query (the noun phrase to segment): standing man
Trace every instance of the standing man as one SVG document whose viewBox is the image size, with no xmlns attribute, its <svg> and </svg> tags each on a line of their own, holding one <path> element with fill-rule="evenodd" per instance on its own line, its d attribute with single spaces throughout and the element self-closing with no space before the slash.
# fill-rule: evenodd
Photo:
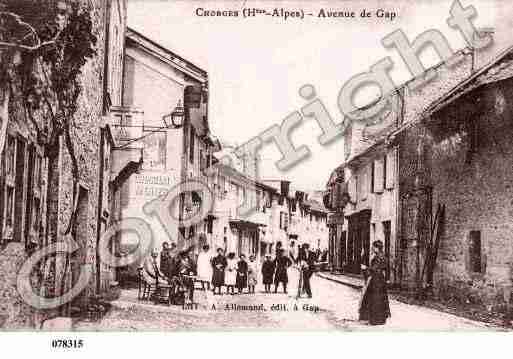
<svg viewBox="0 0 513 359">
<path fill-rule="evenodd" d="M 292 263 L 289 257 L 284 255 L 284 249 L 280 249 L 278 252 L 278 256 L 275 260 L 275 286 L 274 293 L 277 293 L 277 289 L 280 283 L 282 283 L 283 289 L 285 294 L 287 294 L 288 272 L 288 268 Z"/>
<path fill-rule="evenodd" d="M 270 293 L 271 291 L 271 286 L 273 282 L 273 278 L 275 270 L 275 263 L 272 259 L 271 261 L 271 255 L 266 253 L 265 258 L 265 259 L 262 265 L 262 275 L 265 292 L 266 293 Z"/>
<path fill-rule="evenodd" d="M 315 252 L 309 250 L 309 244 L 305 243 L 302 247 L 300 252 L 298 256 L 299 265 L 300 265 L 302 269 L 303 285 L 303 290 L 307 293 L 308 298 L 312 298 L 312 294 L 311 289 L 310 280 L 315 268 L 316 256 Z"/>
<path fill-rule="evenodd" d="M 160 269 L 163 274 L 167 277 L 169 278 L 170 277 L 169 272 L 170 262 L 172 258 L 171 257 L 171 253 L 168 242 L 163 242 L 162 245 L 162 250 L 160 254 Z"/>
<path fill-rule="evenodd" d="M 225 269 L 227 265 L 227 261 L 224 255 L 224 250 L 221 248 L 217 248 L 217 256 L 212 259 L 213 274 L 212 279 L 213 293 L 216 294 L 216 288 L 218 288 L 218 294 L 221 295 L 221 288 L 224 284 L 225 274 Z"/>
</svg>

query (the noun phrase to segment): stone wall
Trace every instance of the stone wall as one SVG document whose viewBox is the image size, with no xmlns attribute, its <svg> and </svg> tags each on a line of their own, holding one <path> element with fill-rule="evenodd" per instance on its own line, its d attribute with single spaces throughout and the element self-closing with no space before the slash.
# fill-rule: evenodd
<svg viewBox="0 0 513 359">
<path fill-rule="evenodd" d="M 99 211 L 109 208 L 107 186 L 103 190 L 103 209 L 98 206 L 100 149 L 100 130 L 103 112 L 103 88 L 105 41 L 104 32 L 105 6 L 106 2 L 97 0 L 81 0 L 80 4 L 91 11 L 92 22 L 97 40 L 96 55 L 84 65 L 81 79 L 82 93 L 78 100 L 78 109 L 74 119 L 75 126 L 72 130 L 72 140 L 79 167 L 79 176 L 81 188 L 88 192 L 85 214 L 86 225 L 80 225 L 81 238 L 86 238 L 79 263 L 95 267 L 96 254 L 97 223 Z M 33 327 L 40 327 L 41 322 L 47 318 L 56 315 L 56 311 L 36 311 L 24 304 L 16 291 L 16 274 L 28 255 L 23 243 L 11 243 L 0 250 L 0 295 L 2 299 L 0 306 L 0 327 L 7 329 L 15 329 Z M 48 182 L 48 197 L 46 242 L 65 241 L 65 233 L 73 208 L 73 178 L 71 172 L 71 159 L 62 141 L 60 154 L 49 161 L 50 176 L 44 180 Z M 64 266 L 66 262 L 64 256 L 57 259 L 56 273 L 53 279 L 59 291 Z M 96 273 L 93 273 L 90 284 L 83 294 L 84 299 L 95 293 L 94 280 Z M 71 286 L 71 277 L 68 270 L 65 280 L 65 290 Z M 107 164 L 107 172 L 110 160 Z"/>
<path fill-rule="evenodd" d="M 490 306 L 500 305 L 509 300 L 511 291 L 513 250 L 511 243 L 513 204 L 511 200 L 513 192 L 511 165 L 513 158 L 510 142 L 513 131 L 511 117 L 513 113 L 512 90 L 513 80 L 505 80 L 476 90 L 453 102 L 422 125 L 408 132 L 401 142 L 400 169 L 400 187 L 402 196 L 415 190 L 415 183 L 432 188 L 431 213 L 421 213 L 424 217 L 433 216 L 439 203 L 446 205 L 445 222 L 435 273 L 435 290 L 441 296 L 465 302 L 474 302 Z M 481 262 L 477 271 L 470 261 L 471 252 L 470 231 L 479 231 L 481 240 Z M 415 249 L 408 243 L 405 277 L 406 281 L 412 283 L 416 267 Z M 403 204 L 402 219 L 407 218 L 406 210 Z M 423 147 L 419 161 L 419 145 L 422 141 Z M 406 236 L 404 224 L 402 236 Z"/>
</svg>

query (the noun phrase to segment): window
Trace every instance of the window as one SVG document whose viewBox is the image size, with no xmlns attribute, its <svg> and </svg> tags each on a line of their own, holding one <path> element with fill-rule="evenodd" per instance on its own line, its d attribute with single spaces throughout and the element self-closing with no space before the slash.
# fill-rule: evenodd
<svg viewBox="0 0 513 359">
<path fill-rule="evenodd" d="M 204 152 L 201 148 L 199 157 L 200 167 L 200 171 L 204 171 L 206 167 L 206 158 L 204 158 Z"/>
<path fill-rule="evenodd" d="M 357 201 L 358 199 L 357 194 L 358 196 L 357 187 L 357 177 L 353 176 L 348 181 L 348 190 L 350 198 L 354 201 Z"/>
<path fill-rule="evenodd" d="M 287 229 L 288 227 L 288 218 L 287 213 L 283 212 L 280 212 L 280 229 Z"/>
<path fill-rule="evenodd" d="M 248 167 L 247 164 L 247 160 L 246 155 L 243 155 L 242 157 L 242 161 L 243 173 L 246 174 L 247 174 Z"/>
<path fill-rule="evenodd" d="M 7 146 L 6 157 L 6 174 L 11 177 L 14 173 L 15 155 L 15 140 L 12 136 L 8 136 Z"/>
<path fill-rule="evenodd" d="M 190 141 L 189 156 L 189 160 L 191 164 L 193 164 L 195 155 L 194 153 L 195 149 L 195 131 L 193 126 L 191 126 L 190 129 Z"/>
<path fill-rule="evenodd" d="M 41 174 L 42 168 L 42 158 L 40 155 L 36 155 L 34 167 L 34 182 L 35 186 L 37 189 L 41 189 L 42 183 L 42 178 Z"/>
<path fill-rule="evenodd" d="M 370 186 L 369 187 L 369 191 L 370 193 L 374 193 L 375 179 L 375 163 L 373 160 L 370 165 L 370 177 L 369 182 Z"/>
<path fill-rule="evenodd" d="M 223 176 L 219 176 L 219 182 L 220 192 L 221 197 L 223 197 L 225 196 L 226 188 L 226 178 Z"/>
<path fill-rule="evenodd" d="M 384 170 L 385 164 L 385 160 L 386 159 L 382 158 L 377 160 L 373 162 L 372 185 L 372 192 L 377 193 L 382 193 L 384 189 L 385 177 L 384 172 L 386 171 Z"/>
<path fill-rule="evenodd" d="M 383 158 L 383 187 L 386 188 L 387 180 L 387 156 L 386 154 Z"/>
<path fill-rule="evenodd" d="M 386 189 L 390 189 L 394 188 L 395 182 L 394 184 L 395 158 L 395 151 L 393 150 L 388 153 L 387 153 L 385 161 L 386 162 L 385 179 L 385 187 Z"/>
<path fill-rule="evenodd" d="M 479 231 L 471 231 L 470 234 L 469 253 L 470 267 L 470 271 L 476 273 L 482 273 L 482 265 L 481 232 Z"/>
<path fill-rule="evenodd" d="M 263 209 L 261 207 L 261 198 L 262 194 L 258 189 L 256 192 L 256 208 L 259 210 Z"/>
<path fill-rule="evenodd" d="M 40 232 L 39 231 L 39 225 L 40 205 L 40 199 L 38 198 L 34 198 L 34 204 L 32 216 L 32 230 L 36 233 Z"/>
<path fill-rule="evenodd" d="M 6 225 L 10 227 L 14 226 L 13 225 L 14 205 L 14 188 L 9 186 L 7 187 L 6 204 Z"/>
<path fill-rule="evenodd" d="M 207 232 L 208 234 L 212 234 L 213 232 L 213 217 L 212 219 L 211 217 L 207 219 Z"/>
<path fill-rule="evenodd" d="M 265 207 L 267 208 L 271 208 L 272 206 L 272 194 L 270 193 L 266 193 L 265 196 Z"/>
</svg>

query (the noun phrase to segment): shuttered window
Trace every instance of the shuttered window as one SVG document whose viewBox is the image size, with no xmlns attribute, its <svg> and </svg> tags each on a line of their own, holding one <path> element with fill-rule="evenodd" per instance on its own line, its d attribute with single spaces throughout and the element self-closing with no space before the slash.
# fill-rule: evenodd
<svg viewBox="0 0 513 359">
<path fill-rule="evenodd" d="M 357 201 L 358 197 L 357 196 L 357 178 L 353 176 L 349 179 L 348 188 L 350 198 L 354 201 Z"/>
<path fill-rule="evenodd" d="M 360 201 L 366 200 L 368 191 L 370 186 L 368 182 L 369 175 L 368 171 L 368 167 L 364 167 L 359 175 L 358 174 L 357 181 L 357 196 Z"/>
<path fill-rule="evenodd" d="M 189 160 L 191 164 L 193 164 L 195 155 L 194 153 L 195 149 L 195 131 L 193 126 L 191 124 L 190 131 L 190 141 L 189 156 Z"/>
<path fill-rule="evenodd" d="M 385 188 L 388 189 L 393 189 L 395 185 L 395 150 L 392 150 L 386 154 L 385 161 L 386 161 L 384 167 L 385 165 Z"/>
<path fill-rule="evenodd" d="M 383 192 L 384 188 L 384 182 L 385 178 L 384 171 L 384 166 L 385 160 L 386 159 L 382 158 L 375 161 L 374 160 L 373 169 L 373 192 L 378 193 L 379 193 Z"/>
</svg>

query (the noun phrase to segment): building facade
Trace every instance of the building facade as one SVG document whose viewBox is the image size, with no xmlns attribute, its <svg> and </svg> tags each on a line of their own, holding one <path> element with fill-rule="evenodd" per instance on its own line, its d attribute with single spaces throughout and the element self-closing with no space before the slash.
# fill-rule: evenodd
<svg viewBox="0 0 513 359">
<path fill-rule="evenodd" d="M 279 242 L 284 250 L 291 252 L 294 256 L 297 252 L 298 246 L 305 243 L 309 244 L 311 250 L 328 250 L 328 231 L 327 218 L 328 210 L 325 208 L 319 195 L 315 197 L 315 192 L 309 193 L 292 189 L 290 181 L 280 180 L 264 180 L 263 183 L 275 189 L 275 193 L 272 198 L 271 203 L 271 210 L 269 214 L 269 234 L 273 241 L 270 246 L 270 254 Z"/>
<path fill-rule="evenodd" d="M 160 248 L 163 242 L 176 242 L 179 234 L 188 240 L 204 238 L 205 223 L 199 223 L 185 228 L 179 224 L 181 216 L 190 213 L 200 205 L 200 197 L 188 192 L 178 201 L 174 201 L 173 211 L 177 214 L 177 220 L 173 223 L 161 223 L 155 212 L 148 213 L 143 210 L 144 206 L 189 179 L 199 180 L 209 187 L 209 178 L 205 170 L 211 165 L 213 151 L 219 150 L 219 143 L 210 133 L 207 107 L 208 103 L 208 76 L 206 72 L 178 55 L 154 42 L 132 29 L 128 29 L 126 36 L 126 48 L 124 74 L 123 105 L 120 110 L 121 114 L 115 126 L 125 143 L 123 150 L 128 151 L 139 148 L 142 152 L 143 159 L 140 170 L 124 185 L 121 201 L 120 218 L 136 217 L 145 219 L 151 226 L 154 232 L 153 248 Z M 120 239 L 129 243 L 132 239 L 127 235 Z M 172 123 L 175 115 L 180 118 L 181 123 Z"/>
<path fill-rule="evenodd" d="M 510 219 L 511 209 L 507 200 L 512 182 L 509 166 L 511 153 L 506 144 L 511 133 L 510 117 L 511 105 L 509 100 L 512 86 L 511 50 L 507 50 L 487 65 L 476 68 L 476 53 L 466 48 L 458 53 L 463 59 L 457 67 L 449 69 L 443 63 L 431 69 L 437 76 L 426 85 L 412 88 L 408 83 L 387 96 L 400 96 L 398 111 L 387 114 L 390 123 L 381 120 L 382 128 L 349 128 L 345 135 L 346 145 L 346 161 L 334 171 L 328 183 L 325 201 L 332 212 L 330 222 L 330 261 L 333 269 L 351 273 L 359 273 L 358 264 L 368 262 L 369 245 L 375 238 L 383 242 L 389 263 L 389 281 L 403 288 L 420 293 L 433 293 L 437 298 L 484 305 L 490 309 L 507 305 L 511 297 L 512 280 L 511 251 L 506 239 L 511 232 Z M 378 133 L 370 139 L 362 135 L 365 131 Z"/>
<path fill-rule="evenodd" d="M 403 219 L 402 234 L 406 243 L 403 262 L 403 280 L 410 286 L 420 282 L 433 288 L 434 293 L 442 298 L 468 303 L 485 305 L 488 309 L 499 309 L 510 303 L 512 284 L 511 247 L 509 243 L 512 210 L 510 201 L 512 176 L 509 164 L 513 155 L 508 145 L 512 130 L 510 118 L 513 109 L 511 99 L 513 80 L 512 51 L 508 50 L 489 64 L 473 72 L 466 81 L 429 106 L 422 122 L 399 133 L 397 139 L 400 149 L 400 167 L 401 212 Z M 429 262 L 434 254 L 436 263 L 433 269 L 429 270 Z M 422 276 L 424 267 L 428 267 L 426 278 Z"/>
<path fill-rule="evenodd" d="M 8 132 L 6 144 L 1 155 L 0 176 L 0 269 L 1 283 L 0 326 L 4 328 L 21 328 L 38 327 L 46 318 L 58 315 L 68 315 L 75 309 L 86 308 L 91 296 L 101 296 L 109 289 L 112 279 L 112 269 L 99 260 L 98 243 L 102 235 L 112 221 L 111 212 L 118 188 L 110 181 L 112 166 L 111 157 L 115 143 L 109 122 L 111 105 L 120 104 L 121 93 L 122 65 L 119 60 L 123 53 L 124 38 L 122 34 L 126 25 L 126 2 L 122 0 L 110 0 L 102 2 L 78 1 L 81 11 L 88 11 L 92 22 L 93 34 L 96 38 L 96 54 L 83 66 L 80 81 L 82 91 L 78 99 L 71 136 L 73 150 L 78 163 L 78 182 L 75 187 L 72 171 L 72 158 L 66 146 L 64 135 L 60 137 L 50 153 L 39 146 L 34 128 L 24 112 L 15 110 L 23 107 L 13 105 L 20 100 L 17 94 L 12 94 L 10 111 L 8 111 Z M 42 297 L 57 297 L 74 286 L 81 268 L 86 266 L 92 274 L 88 284 L 81 294 L 69 304 L 50 310 L 40 310 L 26 304 L 20 297 L 16 289 L 17 274 L 25 261 L 35 252 L 53 243 L 71 240 L 75 241 L 79 248 L 71 254 L 56 255 L 43 261 L 33 273 L 34 290 Z M 61 2 L 63 6 L 69 6 L 69 2 Z M 76 218 L 70 222 L 73 213 Z"/>
</svg>

